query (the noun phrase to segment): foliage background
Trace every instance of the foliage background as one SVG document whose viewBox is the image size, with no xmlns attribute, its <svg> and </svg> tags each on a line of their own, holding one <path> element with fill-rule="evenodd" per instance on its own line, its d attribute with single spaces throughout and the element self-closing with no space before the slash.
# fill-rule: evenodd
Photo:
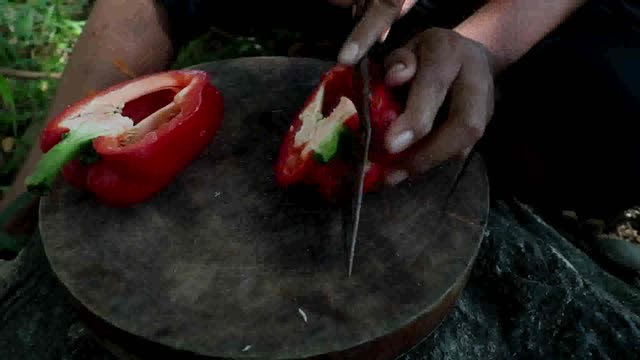
<svg viewBox="0 0 640 360">
<path fill-rule="evenodd" d="M 0 0 L 0 68 L 8 69 L 35 71 L 54 76 L 63 70 L 76 39 L 81 33 L 88 7 L 89 1 Z M 3 191 L 10 184 L 16 172 L 20 167 L 31 146 L 37 138 L 37 125 L 43 121 L 46 115 L 49 102 L 53 96 L 57 85 L 57 78 L 46 77 L 35 79 L 24 79 L 7 76 L 4 70 L 0 76 L 0 137 L 2 141 L 2 150 L 0 154 L 0 183 Z"/>
<path fill-rule="evenodd" d="M 36 142 L 41 123 L 46 120 L 49 104 L 55 94 L 59 75 L 63 71 L 76 40 L 82 31 L 93 1 L 89 0 L 0 0 L 0 142 L 0 192 L 4 192 L 10 185 L 25 159 L 31 146 Z M 231 57 L 281 54 L 284 42 L 286 48 L 296 41 L 301 35 L 284 30 L 278 29 L 254 36 L 230 34 L 213 27 L 209 32 L 188 44 L 178 55 L 171 68 L 180 68 L 206 61 Z M 16 70 L 35 72 L 36 79 L 12 76 Z"/>
</svg>

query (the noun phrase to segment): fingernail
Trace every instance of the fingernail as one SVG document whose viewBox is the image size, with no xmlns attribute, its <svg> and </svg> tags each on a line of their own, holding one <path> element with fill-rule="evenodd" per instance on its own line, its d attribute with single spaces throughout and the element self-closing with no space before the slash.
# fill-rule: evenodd
<svg viewBox="0 0 640 360">
<path fill-rule="evenodd" d="M 401 182 L 408 178 L 408 174 L 406 171 L 402 170 L 398 170 L 391 172 L 386 178 L 386 182 L 390 185 L 396 185 Z"/>
<path fill-rule="evenodd" d="M 355 43 L 350 43 L 346 45 L 345 45 L 341 51 L 338 57 L 338 61 L 341 63 L 346 64 L 352 64 L 356 62 L 357 55 L 358 55 L 359 48 L 357 44 Z"/>
<path fill-rule="evenodd" d="M 412 143 L 414 139 L 414 135 L 413 131 L 409 130 L 405 130 L 399 134 L 394 137 L 391 142 L 389 151 L 392 153 L 398 153 L 403 151 Z"/>
<path fill-rule="evenodd" d="M 390 31 L 389 27 L 380 37 L 379 40 L 378 38 L 379 43 L 383 43 L 386 39 L 387 38 Z"/>
<path fill-rule="evenodd" d="M 406 70 L 406 65 L 403 63 L 397 63 L 390 68 L 389 72 L 390 74 L 394 74 L 402 72 L 405 68 Z"/>
</svg>

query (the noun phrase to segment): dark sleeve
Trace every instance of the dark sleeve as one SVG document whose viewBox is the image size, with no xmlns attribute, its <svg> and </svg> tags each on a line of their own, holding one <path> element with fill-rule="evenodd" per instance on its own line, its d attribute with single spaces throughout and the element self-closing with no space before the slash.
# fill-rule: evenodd
<svg viewBox="0 0 640 360">
<path fill-rule="evenodd" d="M 445 0 L 419 0 L 416 5 L 416 11 L 422 14 L 420 15 L 431 20 L 429 25 L 447 28 L 453 28 L 470 16 L 490 0 L 459 0 L 455 1 Z"/>
<path fill-rule="evenodd" d="M 606 12 L 610 18 L 614 18 L 619 25 L 627 27 L 630 30 L 636 33 L 640 32 L 640 2 L 636 0 L 591 0 L 600 7 L 600 9 Z"/>
<path fill-rule="evenodd" d="M 211 25 L 213 20 L 211 16 L 214 12 L 213 9 L 216 1 L 206 0 L 155 0 L 157 4 L 165 8 L 167 14 L 169 33 L 175 52 L 176 52 L 190 41 L 205 33 Z"/>
</svg>

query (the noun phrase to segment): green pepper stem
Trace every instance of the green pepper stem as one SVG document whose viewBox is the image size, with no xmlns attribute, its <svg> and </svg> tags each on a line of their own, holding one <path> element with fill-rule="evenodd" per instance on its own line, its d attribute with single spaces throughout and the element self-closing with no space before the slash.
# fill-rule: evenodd
<svg viewBox="0 0 640 360">
<path fill-rule="evenodd" d="M 51 189 L 58 175 L 64 166 L 80 154 L 86 145 L 90 144 L 91 140 L 96 136 L 85 131 L 77 131 L 71 130 L 64 139 L 44 154 L 37 164 L 33 173 L 26 179 L 25 183 L 29 192 L 42 195 L 48 193 Z"/>
</svg>

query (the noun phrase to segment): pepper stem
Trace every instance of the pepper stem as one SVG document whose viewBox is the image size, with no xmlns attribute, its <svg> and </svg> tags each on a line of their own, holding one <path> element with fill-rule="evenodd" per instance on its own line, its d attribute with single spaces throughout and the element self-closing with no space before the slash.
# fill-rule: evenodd
<svg viewBox="0 0 640 360">
<path fill-rule="evenodd" d="M 32 193 L 43 195 L 49 193 L 57 176 L 66 163 L 77 157 L 96 136 L 94 133 L 78 130 L 69 131 L 66 137 L 43 155 L 32 174 L 26 179 L 25 183 L 28 191 Z"/>
</svg>

